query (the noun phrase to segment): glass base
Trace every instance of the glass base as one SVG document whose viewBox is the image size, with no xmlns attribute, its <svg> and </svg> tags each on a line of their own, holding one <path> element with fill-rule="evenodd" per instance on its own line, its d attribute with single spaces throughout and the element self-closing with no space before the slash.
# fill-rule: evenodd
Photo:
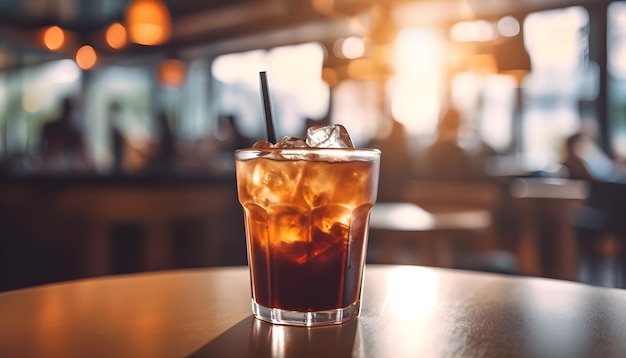
<svg viewBox="0 0 626 358">
<path fill-rule="evenodd" d="M 260 305 L 252 300 L 252 310 L 256 318 L 270 323 L 286 325 L 303 326 L 309 327 L 314 326 L 335 325 L 347 322 L 359 316 L 360 312 L 360 300 L 350 306 L 345 308 L 322 311 L 310 312 L 306 312 L 290 311 L 273 308 L 268 308 Z"/>
</svg>

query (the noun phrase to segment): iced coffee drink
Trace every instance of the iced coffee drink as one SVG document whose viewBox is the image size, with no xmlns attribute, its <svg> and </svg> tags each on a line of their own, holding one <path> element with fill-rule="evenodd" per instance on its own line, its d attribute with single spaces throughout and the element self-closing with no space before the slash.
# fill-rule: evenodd
<svg viewBox="0 0 626 358">
<path fill-rule="evenodd" d="M 236 152 L 236 167 L 239 199 L 244 209 L 249 264 L 252 283 L 253 312 L 257 318 L 274 323 L 310 326 L 342 323 L 358 316 L 360 309 L 361 288 L 367 241 L 369 213 L 376 199 L 380 154 L 379 150 L 350 148 L 351 142 L 342 126 L 309 129 L 308 140 L 287 138 L 275 145 L 267 143 Z"/>
</svg>

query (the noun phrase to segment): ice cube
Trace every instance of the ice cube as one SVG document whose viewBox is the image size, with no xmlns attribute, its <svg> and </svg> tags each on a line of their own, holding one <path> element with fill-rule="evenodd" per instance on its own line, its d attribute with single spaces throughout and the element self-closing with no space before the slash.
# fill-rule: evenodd
<svg viewBox="0 0 626 358">
<path fill-rule="evenodd" d="M 261 149 L 272 148 L 272 144 L 270 142 L 266 141 L 258 141 L 253 144 L 252 148 L 259 149 Z"/>
<path fill-rule="evenodd" d="M 337 232 L 334 231 L 337 225 L 349 226 L 351 218 L 351 210 L 345 207 L 337 205 L 329 205 L 312 210 L 312 225 L 318 228 L 321 232 L 333 235 Z M 347 240 L 347 235 L 343 236 L 335 235 L 335 239 L 340 241 Z"/>
<path fill-rule="evenodd" d="M 269 237 L 272 244 L 290 244 L 296 242 L 301 242 L 308 243 L 310 240 L 309 231 L 310 219 L 309 212 L 306 208 L 290 205 L 281 205 L 268 208 L 269 228 Z"/>
<path fill-rule="evenodd" d="M 309 147 L 303 138 L 299 138 L 286 136 L 274 146 L 277 148 L 305 148 Z"/>
<path fill-rule="evenodd" d="M 328 126 L 316 126 L 308 128 L 307 135 L 306 144 L 311 147 L 324 148 L 353 148 L 354 146 L 346 129 L 346 128 L 341 125 L 332 125 Z"/>
<path fill-rule="evenodd" d="M 349 230 L 348 226 L 338 223 L 334 223 L 331 227 L 329 232 L 323 232 L 317 227 L 313 228 L 308 260 L 316 260 L 333 261 L 344 255 L 345 251 L 344 249 L 348 241 L 349 234 Z"/>
<path fill-rule="evenodd" d="M 274 205 L 287 203 L 298 198 L 294 195 L 301 179 L 301 173 L 300 169 L 296 163 L 284 161 L 264 161 L 257 162 L 252 170 L 251 179 L 247 183 L 246 188 L 253 200 L 264 208 Z"/>
</svg>

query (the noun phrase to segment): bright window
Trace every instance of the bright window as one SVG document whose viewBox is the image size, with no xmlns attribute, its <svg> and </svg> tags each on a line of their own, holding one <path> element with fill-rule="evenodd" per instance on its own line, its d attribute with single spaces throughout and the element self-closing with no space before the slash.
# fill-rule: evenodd
<svg viewBox="0 0 626 358">
<path fill-rule="evenodd" d="M 441 103 L 443 65 L 443 44 L 438 32 L 426 29 L 404 29 L 398 36 L 393 59 L 393 63 L 396 74 L 391 80 L 390 84 L 391 108 L 393 117 L 405 125 L 408 133 L 415 136 L 431 134 L 435 131 L 439 114 Z"/>
<path fill-rule="evenodd" d="M 259 71 L 267 71 L 270 93 L 273 109 L 274 121 L 278 139 L 284 136 L 299 136 L 304 130 L 306 118 L 317 119 L 325 117 L 328 108 L 329 88 L 322 80 L 321 73 L 324 56 L 324 48 L 315 42 L 306 44 L 278 47 L 268 51 L 258 50 L 218 56 L 212 64 L 211 72 L 217 82 L 215 94 L 218 114 L 233 114 L 237 119 L 241 132 L 248 137 L 260 139 L 265 137 L 264 113 L 260 92 Z"/>
<path fill-rule="evenodd" d="M 579 129 L 580 121 L 579 101 L 583 99 L 592 100 L 596 94 L 593 90 L 598 84 L 597 66 L 589 61 L 587 56 L 589 43 L 588 34 L 589 15 L 583 7 L 571 7 L 563 9 L 539 12 L 528 15 L 524 23 L 525 45 L 531 61 L 532 71 L 522 82 L 524 103 L 522 111 L 522 139 L 521 148 L 523 161 L 528 170 L 542 170 L 549 169 L 561 161 L 564 139 Z"/>
<path fill-rule="evenodd" d="M 626 3 L 620 2 L 612 2 L 608 9 L 608 62 L 607 66 L 608 70 L 609 100 L 609 113 L 611 133 L 611 140 L 612 148 L 616 157 L 622 159 L 626 158 Z"/>
</svg>

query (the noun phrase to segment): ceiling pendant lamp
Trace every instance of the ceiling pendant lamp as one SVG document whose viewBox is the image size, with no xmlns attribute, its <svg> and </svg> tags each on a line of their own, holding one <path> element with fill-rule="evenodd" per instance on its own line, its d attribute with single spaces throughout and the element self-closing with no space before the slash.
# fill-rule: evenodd
<svg viewBox="0 0 626 358">
<path fill-rule="evenodd" d="M 152 46 L 163 44 L 170 38 L 171 32 L 171 19 L 169 11 L 165 3 L 161 0 L 132 0 L 127 9 L 126 14 L 126 25 L 128 32 L 131 41 L 138 44 Z"/>
</svg>

